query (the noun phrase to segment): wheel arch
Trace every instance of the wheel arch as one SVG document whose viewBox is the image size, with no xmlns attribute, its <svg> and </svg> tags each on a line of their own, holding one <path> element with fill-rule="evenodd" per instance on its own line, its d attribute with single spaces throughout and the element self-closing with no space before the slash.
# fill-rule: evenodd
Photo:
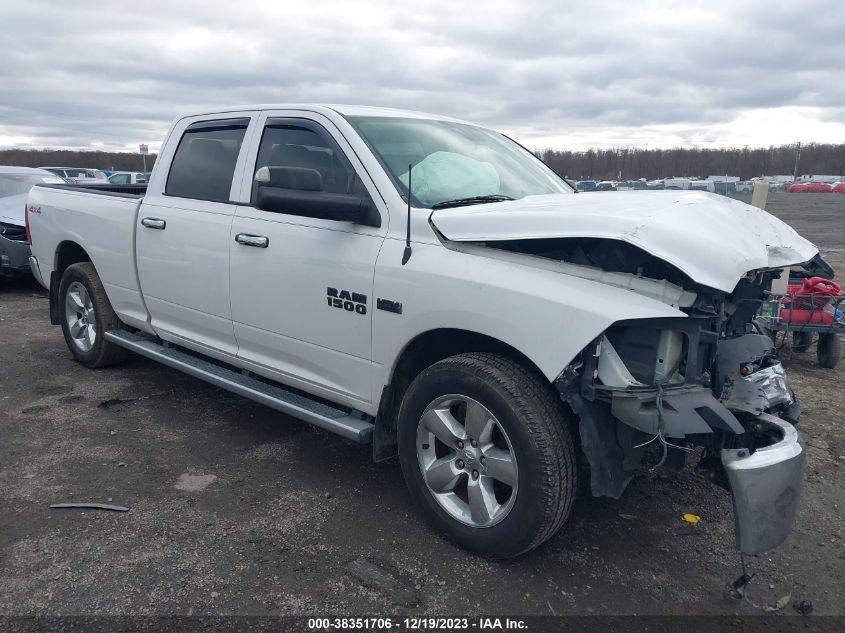
<svg viewBox="0 0 845 633">
<path fill-rule="evenodd" d="M 54 257 L 54 264 L 53 269 L 58 272 L 60 276 L 72 264 L 83 262 L 92 262 L 91 257 L 83 247 L 75 241 L 71 240 L 64 240 L 57 245 Z"/>
<path fill-rule="evenodd" d="M 397 357 L 390 372 L 387 384 L 383 387 L 376 418 L 373 442 L 373 457 L 375 461 L 382 461 L 396 455 L 396 414 L 404 392 L 416 376 L 427 367 L 439 361 L 454 355 L 471 352 L 486 352 L 498 354 L 519 363 L 546 382 L 547 380 L 538 366 L 526 355 L 511 345 L 492 336 L 469 330 L 458 328 L 436 328 L 418 334 L 407 342 Z"/>
<path fill-rule="evenodd" d="M 89 254 L 80 244 L 73 240 L 63 240 L 57 246 L 54 254 L 53 269 L 50 274 L 49 287 L 49 298 L 50 320 L 52 325 L 61 325 L 61 316 L 59 312 L 59 289 L 61 278 L 67 268 L 74 264 L 82 262 L 94 262 Z"/>
</svg>

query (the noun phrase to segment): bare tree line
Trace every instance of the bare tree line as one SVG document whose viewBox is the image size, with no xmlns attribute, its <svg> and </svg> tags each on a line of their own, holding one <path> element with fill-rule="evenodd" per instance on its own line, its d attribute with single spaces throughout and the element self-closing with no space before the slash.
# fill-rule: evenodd
<svg viewBox="0 0 845 633">
<path fill-rule="evenodd" d="M 685 176 L 732 175 L 746 179 L 763 175 L 793 174 L 798 157 L 798 174 L 845 175 L 845 144 L 813 144 L 801 145 L 800 152 L 797 145 L 773 146 L 766 148 L 730 148 L 708 149 L 681 148 L 669 149 L 647 149 L 624 147 L 612 149 L 591 149 L 584 151 L 571 151 L 547 149 L 536 154 L 557 173 L 571 179 L 654 179 L 669 176 Z M 143 164 L 141 156 L 134 153 L 40 149 L 0 149 L 0 165 L 89 167 L 111 170 L 140 171 Z M 147 171 L 152 168 L 157 155 L 151 153 L 146 160 Z"/>
<path fill-rule="evenodd" d="M 9 165 L 33 167 L 49 166 L 70 167 L 82 167 L 118 171 L 141 171 L 143 167 L 142 155 L 122 152 L 84 151 L 41 149 L 0 149 L 0 165 Z M 151 154 L 146 157 L 146 165 L 147 171 L 151 170 L 157 155 Z"/>
<path fill-rule="evenodd" d="M 592 149 L 578 152 L 549 149 L 538 153 L 539 157 L 558 174 L 574 180 L 587 179 L 610 180 L 656 179 L 671 176 L 680 177 L 722 175 L 738 176 L 744 180 L 765 175 L 793 175 L 798 158 L 797 174 L 843 175 L 845 171 L 845 144 L 814 144 L 774 146 L 766 148 L 729 148 L 707 149 L 686 148 L 664 149 L 645 149 L 624 147 L 612 149 Z"/>
</svg>

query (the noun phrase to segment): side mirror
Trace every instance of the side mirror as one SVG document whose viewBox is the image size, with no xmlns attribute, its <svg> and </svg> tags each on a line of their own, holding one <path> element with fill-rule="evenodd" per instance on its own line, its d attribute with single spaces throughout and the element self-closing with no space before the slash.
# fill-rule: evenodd
<svg viewBox="0 0 845 633">
<path fill-rule="evenodd" d="M 357 195 L 331 193 L 323 191 L 321 174 L 316 170 L 292 167 L 262 167 L 256 172 L 255 179 L 256 190 L 255 197 L 256 206 L 263 210 L 314 218 L 363 224 L 376 227 L 380 226 L 380 216 L 370 198 Z"/>
</svg>

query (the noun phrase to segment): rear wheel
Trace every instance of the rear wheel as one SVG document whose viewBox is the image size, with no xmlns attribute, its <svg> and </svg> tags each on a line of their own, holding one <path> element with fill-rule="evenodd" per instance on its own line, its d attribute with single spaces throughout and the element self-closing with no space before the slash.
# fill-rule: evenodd
<svg viewBox="0 0 845 633">
<path fill-rule="evenodd" d="M 103 367 L 114 364 L 124 359 L 126 355 L 125 350 L 105 340 L 104 332 L 122 327 L 121 323 L 113 310 L 107 297 L 101 281 L 92 263 L 85 262 L 70 265 L 62 275 L 59 291 L 59 302 L 62 328 L 66 343 L 74 357 L 85 366 L 93 368 Z"/>
<path fill-rule="evenodd" d="M 820 334 L 817 346 L 817 357 L 819 365 L 824 368 L 832 368 L 836 367 L 841 355 L 841 342 L 838 333 L 827 333 Z"/>
<path fill-rule="evenodd" d="M 541 544 L 559 530 L 571 511 L 576 489 L 576 456 L 562 405 L 546 382 L 514 361 L 492 354 L 474 353 L 450 357 L 424 370 L 411 384 L 403 399 L 399 417 L 399 450 L 403 473 L 413 496 L 433 524 L 459 544 L 474 551 L 501 558 L 518 555 Z"/>
</svg>

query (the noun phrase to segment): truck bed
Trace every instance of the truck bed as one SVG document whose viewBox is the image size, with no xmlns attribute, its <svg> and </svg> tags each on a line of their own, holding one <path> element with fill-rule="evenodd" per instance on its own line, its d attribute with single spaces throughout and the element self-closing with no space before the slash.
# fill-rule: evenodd
<svg viewBox="0 0 845 633">
<path fill-rule="evenodd" d="M 143 197 L 146 192 L 147 184 L 101 184 L 44 184 L 39 186 L 47 188 L 82 191 L 107 195 L 115 195 L 123 197 L 138 198 Z"/>
<path fill-rule="evenodd" d="M 135 249 L 135 226 L 138 211 L 146 191 L 146 185 L 105 185 L 56 184 L 52 185 L 35 185 L 27 197 L 27 213 L 32 241 L 31 250 L 35 263 L 35 276 L 52 291 L 56 291 L 53 273 L 65 256 L 91 261 L 95 266 L 115 310 L 125 322 L 137 327 L 143 325 L 147 315 L 142 301 L 136 272 Z"/>
</svg>

